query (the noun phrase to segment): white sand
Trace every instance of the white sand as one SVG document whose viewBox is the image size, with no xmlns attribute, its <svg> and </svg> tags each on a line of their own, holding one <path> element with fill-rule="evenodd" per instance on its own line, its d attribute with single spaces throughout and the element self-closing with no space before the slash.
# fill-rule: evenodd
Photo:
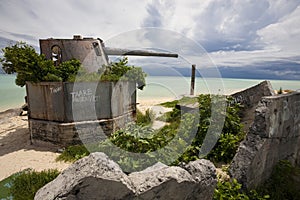
<svg viewBox="0 0 300 200">
<path fill-rule="evenodd" d="M 17 113 L 15 113 L 12 111 L 4 114 L 0 114 L 0 180 L 1 180 L 15 173 L 25 169 L 30 168 L 39 171 L 46 169 L 55 169 L 62 170 L 69 166 L 69 163 L 58 162 L 54 161 L 59 154 L 54 152 L 59 148 L 53 145 L 41 146 L 30 145 L 28 126 L 27 116 L 16 116 Z"/>
<path fill-rule="evenodd" d="M 155 106 L 159 104 L 165 102 L 172 101 L 175 99 L 171 98 L 155 98 L 157 99 L 140 100 L 136 101 L 138 102 L 137 108 L 141 111 L 144 112 L 148 109 L 150 109 Z"/>
</svg>

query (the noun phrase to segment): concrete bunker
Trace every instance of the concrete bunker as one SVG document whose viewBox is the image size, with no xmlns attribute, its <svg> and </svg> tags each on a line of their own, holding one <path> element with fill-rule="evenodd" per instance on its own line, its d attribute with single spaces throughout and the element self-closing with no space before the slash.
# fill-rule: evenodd
<svg viewBox="0 0 300 200">
<path fill-rule="evenodd" d="M 120 128 L 124 127 L 127 123 L 135 119 L 136 107 L 136 83 L 131 81 L 119 81 L 117 82 L 53 82 L 27 83 L 26 88 L 28 103 L 28 112 L 30 136 L 33 143 L 42 142 L 49 142 L 63 146 L 78 144 L 91 141 L 96 142 L 103 139 L 108 135 Z M 40 46 L 41 54 L 44 54 L 46 58 L 53 61 L 55 65 L 74 58 L 80 60 L 84 68 L 89 72 L 96 72 L 105 65 L 109 64 L 108 55 L 118 55 L 123 56 L 127 55 L 144 56 L 172 57 L 177 58 L 178 54 L 166 53 L 144 50 L 133 50 L 105 47 L 104 43 L 101 39 L 87 38 L 75 35 L 73 39 L 40 39 Z"/>
</svg>

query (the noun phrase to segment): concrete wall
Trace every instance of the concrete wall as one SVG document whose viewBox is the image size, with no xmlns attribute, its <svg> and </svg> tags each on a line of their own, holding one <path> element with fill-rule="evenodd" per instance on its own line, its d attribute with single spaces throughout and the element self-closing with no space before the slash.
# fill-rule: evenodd
<svg viewBox="0 0 300 200">
<path fill-rule="evenodd" d="M 234 99 L 235 104 L 236 103 L 240 103 L 243 107 L 240 112 L 241 121 L 244 126 L 243 129 L 246 132 L 248 132 L 250 126 L 254 120 L 255 116 L 255 110 L 262 97 L 268 96 L 272 96 L 275 94 L 270 82 L 268 81 L 264 81 L 252 87 L 242 91 L 236 93 L 231 95 Z"/>
<path fill-rule="evenodd" d="M 78 122 L 69 123 L 65 123 L 33 119 L 29 119 L 29 127 L 31 139 L 32 143 L 35 144 L 43 142 L 49 142 L 57 145 L 66 147 L 66 146 L 85 143 L 94 143 L 99 142 L 103 140 L 115 131 L 123 127 L 128 123 L 133 121 L 135 116 L 130 113 L 116 118 L 99 120 Z"/>
<path fill-rule="evenodd" d="M 136 82 L 120 81 L 118 82 L 81 82 L 77 83 L 59 82 L 55 82 L 27 83 L 26 86 L 28 99 L 29 117 L 29 128 L 32 142 L 35 143 L 39 141 L 48 142 L 63 146 L 85 143 L 85 142 L 102 140 L 106 136 L 121 128 L 125 127 L 126 124 L 135 120 L 136 110 Z"/>
<path fill-rule="evenodd" d="M 264 182 L 270 175 L 274 166 L 281 160 L 285 159 L 289 160 L 293 165 L 300 165 L 300 93 L 291 93 L 291 94 L 263 97 L 255 111 L 255 118 L 244 141 L 240 145 L 237 153 L 234 158 L 229 170 L 232 177 L 235 178 L 248 188 L 253 188 Z"/>
<path fill-rule="evenodd" d="M 29 111 L 29 118 L 34 119 L 61 122 L 67 122 L 108 119 L 114 118 L 129 113 L 136 113 L 136 82 L 120 81 L 118 82 L 81 82 L 75 83 L 63 82 L 54 82 L 26 83 L 27 96 Z"/>
<path fill-rule="evenodd" d="M 256 107 L 259 102 L 262 98 L 263 97 L 267 96 L 271 96 L 275 94 L 270 82 L 268 81 L 262 81 L 262 82 L 252 87 L 246 89 L 242 91 L 235 93 L 231 95 L 234 99 L 235 102 L 238 103 L 242 104 L 244 107 L 244 109 L 253 108 L 251 107 Z"/>
</svg>

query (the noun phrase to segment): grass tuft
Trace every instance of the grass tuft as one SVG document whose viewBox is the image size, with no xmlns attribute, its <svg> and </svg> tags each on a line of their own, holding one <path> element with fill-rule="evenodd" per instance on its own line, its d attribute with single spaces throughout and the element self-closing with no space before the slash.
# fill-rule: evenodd
<svg viewBox="0 0 300 200">
<path fill-rule="evenodd" d="M 13 178 L 12 183 L 10 190 L 11 193 L 14 200 L 29 200 L 34 199 L 34 197 L 37 191 L 42 187 L 53 180 L 59 175 L 59 171 L 55 169 L 50 169 L 48 170 L 44 170 L 40 172 L 37 172 L 33 170 L 27 170 L 21 173 Z"/>
<path fill-rule="evenodd" d="M 75 146 L 70 146 L 65 149 L 62 154 L 57 157 L 56 160 L 57 161 L 73 162 L 86 156 L 90 154 L 90 153 L 84 145 L 73 145 Z"/>
</svg>

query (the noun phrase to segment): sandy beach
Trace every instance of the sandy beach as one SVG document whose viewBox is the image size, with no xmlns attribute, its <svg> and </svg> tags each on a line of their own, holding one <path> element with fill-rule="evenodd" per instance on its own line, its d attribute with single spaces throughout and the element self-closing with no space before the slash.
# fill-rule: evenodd
<svg viewBox="0 0 300 200">
<path fill-rule="evenodd" d="M 58 155 L 57 151 L 58 147 L 53 145 L 42 146 L 32 145 L 30 143 L 30 139 L 28 127 L 28 123 L 27 116 L 19 116 L 20 110 L 18 109 L 13 109 L 8 111 L 0 113 L 0 181 L 7 177 L 15 173 L 25 169 L 30 168 L 39 171 L 46 169 L 55 169 L 62 170 L 66 168 L 71 164 L 67 163 L 61 162 L 56 162 L 55 160 Z"/>
<path fill-rule="evenodd" d="M 154 99 L 148 99 L 138 100 L 137 109 L 141 110 L 140 111 L 144 112 L 148 109 L 151 109 L 152 107 L 164 102 L 172 101 L 175 99 L 171 98 L 158 98 Z"/>
</svg>

